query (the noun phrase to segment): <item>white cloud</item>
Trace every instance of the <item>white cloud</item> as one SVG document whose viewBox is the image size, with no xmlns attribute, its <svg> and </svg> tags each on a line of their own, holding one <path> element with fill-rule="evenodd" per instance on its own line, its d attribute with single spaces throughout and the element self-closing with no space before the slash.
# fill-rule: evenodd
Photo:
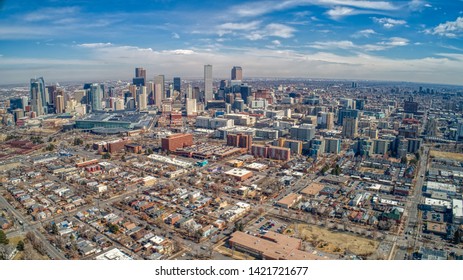
<svg viewBox="0 0 463 280">
<path fill-rule="evenodd" d="M 58 19 L 62 18 L 66 18 L 79 12 L 79 8 L 75 7 L 63 7 L 61 8 L 45 8 L 26 14 L 21 16 L 21 19 L 30 22 Z"/>
<path fill-rule="evenodd" d="M 250 17 L 259 16 L 270 13 L 296 7 L 309 6 L 318 6 L 332 8 L 336 6 L 343 7 L 350 7 L 358 9 L 362 9 L 380 11 L 389 11 L 398 10 L 399 7 L 387 1 L 377 1 L 355 0 L 286 0 L 284 1 L 264 1 L 242 4 L 232 7 L 232 13 L 242 17 Z M 330 13 L 340 12 L 338 11 L 334 11 Z M 351 15 L 350 13 L 345 15 Z"/>
<path fill-rule="evenodd" d="M 109 42 L 107 43 L 89 43 L 79 44 L 76 46 L 87 48 L 102 48 L 106 47 L 113 46 L 113 44 Z"/>
<path fill-rule="evenodd" d="M 170 36 L 174 39 L 180 39 L 180 37 L 178 33 L 174 32 L 172 32 L 172 36 Z"/>
<path fill-rule="evenodd" d="M 380 51 L 392 48 L 397 47 L 405 46 L 409 44 L 409 40 L 404 38 L 396 37 L 391 37 L 386 41 L 382 41 L 375 44 L 370 44 L 358 45 L 352 42 L 347 40 L 339 41 L 333 41 L 315 42 L 311 45 L 309 47 L 316 49 L 322 49 L 320 50 L 331 49 L 339 49 L 361 51 Z"/>
<path fill-rule="evenodd" d="M 396 37 L 392 37 L 387 41 L 381 42 L 378 44 L 382 45 L 394 47 L 401 46 L 406 46 L 409 44 L 409 40 L 405 38 Z"/>
<path fill-rule="evenodd" d="M 448 21 L 444 23 L 440 24 L 434 28 L 425 30 L 425 33 L 430 34 L 443 36 L 451 38 L 460 37 L 463 33 L 463 17 L 459 17 L 454 21 Z"/>
<path fill-rule="evenodd" d="M 351 8 L 345 7 L 335 7 L 335 8 L 328 11 L 327 13 L 330 17 L 334 19 L 338 19 L 343 17 L 352 15 L 356 14 L 357 11 Z"/>
<path fill-rule="evenodd" d="M 217 28 L 217 32 L 219 36 L 223 36 L 223 35 L 239 31 L 245 31 L 249 32 L 258 28 L 260 27 L 261 21 L 250 21 L 252 22 L 242 23 L 237 23 L 227 22 L 229 23 L 220 24 Z"/>
<path fill-rule="evenodd" d="M 314 44 L 310 47 L 317 49 L 337 49 L 335 48 L 344 49 L 349 49 L 358 48 L 354 43 L 350 41 L 345 40 L 343 41 L 332 41 L 318 42 L 314 42 Z"/>
<path fill-rule="evenodd" d="M 372 29 L 363 29 L 365 30 L 361 30 L 353 34 L 352 37 L 357 38 L 365 37 L 368 38 L 372 35 L 374 35 L 379 34 Z"/>
<path fill-rule="evenodd" d="M 276 23 L 273 23 L 266 25 L 263 29 L 255 30 L 249 33 L 245 33 L 243 34 L 244 38 L 254 41 L 256 40 L 260 40 L 264 39 L 268 37 L 272 37 L 289 38 L 293 37 L 296 31 L 297 30 L 292 27 L 285 25 Z"/>
<path fill-rule="evenodd" d="M 390 18 L 378 18 L 374 17 L 373 20 L 373 21 L 382 25 L 384 26 L 382 27 L 389 29 L 399 25 L 405 25 L 407 22 L 404 20 L 398 20 Z"/>
<path fill-rule="evenodd" d="M 268 36 L 272 36 L 284 38 L 289 38 L 293 36 L 293 34 L 296 30 L 293 28 L 289 26 L 281 24 L 272 23 L 267 25 L 264 31 L 267 37 Z"/>
<path fill-rule="evenodd" d="M 170 50 L 162 51 L 162 53 L 177 55 L 191 55 L 196 53 L 192 50 L 186 49 L 178 49 L 176 50 Z"/>
<path fill-rule="evenodd" d="M 273 40 L 272 43 L 273 44 L 276 46 L 280 46 L 281 44 L 282 43 L 278 40 Z"/>
</svg>

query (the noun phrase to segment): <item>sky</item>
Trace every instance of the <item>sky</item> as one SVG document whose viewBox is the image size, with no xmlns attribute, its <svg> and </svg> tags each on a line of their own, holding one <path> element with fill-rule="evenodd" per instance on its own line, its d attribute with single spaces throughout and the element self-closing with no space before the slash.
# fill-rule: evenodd
<svg viewBox="0 0 463 280">
<path fill-rule="evenodd" d="M 230 78 L 231 68 L 235 65 L 242 66 L 244 77 L 307 78 L 381 80 L 419 82 L 463 85 L 463 0 L 424 0 L 390 1 L 356 0 L 294 0 L 228 1 L 207 0 L 203 1 L 139 0 L 112 1 L 62 0 L 22 1 L 0 0 L 0 84 L 27 83 L 30 78 L 43 76 L 46 82 L 75 81 L 129 80 L 134 76 L 134 67 L 145 67 L 149 79 L 163 73 L 166 77 L 201 78 L 204 64 L 213 64 L 213 78 Z"/>
</svg>

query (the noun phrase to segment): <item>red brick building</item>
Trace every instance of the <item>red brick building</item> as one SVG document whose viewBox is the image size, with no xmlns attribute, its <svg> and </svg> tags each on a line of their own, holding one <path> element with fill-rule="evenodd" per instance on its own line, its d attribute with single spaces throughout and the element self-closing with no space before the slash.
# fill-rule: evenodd
<svg viewBox="0 0 463 280">
<path fill-rule="evenodd" d="M 174 151 L 180 148 L 188 147 L 193 145 L 193 135 L 191 134 L 174 134 L 161 139 L 162 147 L 163 150 Z"/>
<path fill-rule="evenodd" d="M 252 137 L 251 135 L 237 134 L 228 134 L 227 137 L 227 146 L 230 146 L 244 148 L 248 150 L 250 150 L 252 145 Z"/>
</svg>

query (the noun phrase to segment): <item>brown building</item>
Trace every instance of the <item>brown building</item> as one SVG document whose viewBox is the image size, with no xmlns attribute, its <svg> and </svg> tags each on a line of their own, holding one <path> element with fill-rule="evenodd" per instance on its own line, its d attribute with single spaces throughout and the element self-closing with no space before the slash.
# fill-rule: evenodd
<svg viewBox="0 0 463 280">
<path fill-rule="evenodd" d="M 260 238 L 236 230 L 232 235 L 229 241 L 231 248 L 248 254 L 260 259 L 269 260 L 314 260 L 327 259 L 314 254 L 300 250 L 302 242 L 301 240 L 273 232 L 269 232 Z"/>
<path fill-rule="evenodd" d="M 290 159 L 291 150 L 288 148 L 273 146 L 269 145 L 265 146 L 261 145 L 252 145 L 251 148 L 251 154 L 256 157 L 260 157 L 272 159 L 285 161 L 289 161 Z"/>
<path fill-rule="evenodd" d="M 248 150 L 250 150 L 252 145 L 252 137 L 251 135 L 237 134 L 228 134 L 227 137 L 227 146 L 230 146 L 244 148 Z"/>
<path fill-rule="evenodd" d="M 191 134 L 174 134 L 161 139 L 162 147 L 163 150 L 174 151 L 180 148 L 188 147 L 193 145 L 193 135 Z"/>
<path fill-rule="evenodd" d="M 117 140 L 110 142 L 107 143 L 107 151 L 110 153 L 116 153 L 124 149 L 125 145 L 130 143 L 132 141 L 129 139 L 119 139 L 121 140 Z"/>
<path fill-rule="evenodd" d="M 127 151 L 133 153 L 141 153 L 142 149 L 142 146 L 138 144 L 134 143 L 130 144 L 125 145 L 126 152 Z"/>
</svg>

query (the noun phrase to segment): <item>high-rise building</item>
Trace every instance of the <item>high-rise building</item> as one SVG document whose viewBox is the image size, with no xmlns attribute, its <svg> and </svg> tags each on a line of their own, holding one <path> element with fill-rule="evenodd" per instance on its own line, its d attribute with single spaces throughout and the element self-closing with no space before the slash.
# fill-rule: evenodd
<svg viewBox="0 0 463 280">
<path fill-rule="evenodd" d="M 55 110 L 56 114 L 59 114 L 64 113 L 65 109 L 64 95 L 57 95 L 55 98 L 54 105 L 55 103 Z"/>
<path fill-rule="evenodd" d="M 57 92 L 57 86 L 55 85 L 46 86 L 46 87 L 48 102 L 46 103 L 51 104 L 55 104 L 56 97 L 58 93 Z"/>
<path fill-rule="evenodd" d="M 234 66 L 231 71 L 231 80 L 239 80 L 241 81 L 243 77 L 242 72 L 242 67 L 238 66 Z"/>
<path fill-rule="evenodd" d="M 252 145 L 252 135 L 248 135 L 239 133 L 237 134 L 227 134 L 226 138 L 227 140 L 227 146 L 231 146 L 243 148 L 250 150 Z"/>
<path fill-rule="evenodd" d="M 204 65 L 204 85 L 205 101 L 213 100 L 213 88 L 212 69 L 212 65 Z"/>
<path fill-rule="evenodd" d="M 159 76 L 155 76 L 154 81 L 155 93 L 154 104 L 160 108 L 161 106 L 162 100 L 165 99 L 165 79 L 164 75 L 157 75 Z"/>
<path fill-rule="evenodd" d="M 20 97 L 18 98 L 11 98 L 10 101 L 10 110 L 12 111 L 16 109 L 24 109 L 26 104 L 23 103 L 23 99 Z"/>
<path fill-rule="evenodd" d="M 147 109 L 147 88 L 144 86 L 142 86 L 137 89 L 137 106 L 139 111 L 146 111 Z"/>
<path fill-rule="evenodd" d="M 135 77 L 141 77 L 145 78 L 146 81 L 146 70 L 144 68 L 140 67 L 136 68 L 135 69 Z"/>
<path fill-rule="evenodd" d="M 343 121 L 342 136 L 348 138 L 352 139 L 357 137 L 358 124 L 358 120 L 357 118 L 349 117 L 344 117 Z"/>
<path fill-rule="evenodd" d="M 146 71 L 144 68 L 138 67 L 140 68 L 135 68 L 135 76 L 133 79 L 133 84 L 136 86 L 145 86 L 146 82 Z"/>
<path fill-rule="evenodd" d="M 197 114 L 197 106 L 196 99 L 187 98 L 186 101 L 186 110 L 187 116 L 192 116 Z"/>
<path fill-rule="evenodd" d="M 304 141 L 308 141 L 312 140 L 315 136 L 315 126 L 311 124 L 305 124 L 298 126 L 294 126 L 290 128 L 291 139 Z"/>
<path fill-rule="evenodd" d="M 152 81 L 146 83 L 147 93 L 147 104 L 150 105 L 154 105 L 154 96 L 155 86 L 154 82 L 150 82 Z"/>
<path fill-rule="evenodd" d="M 89 95 L 91 96 L 91 105 L 92 111 L 98 111 L 103 109 L 102 105 L 102 101 L 104 89 L 104 85 L 102 84 L 101 84 L 96 83 L 92 84 L 89 91 Z"/>
<path fill-rule="evenodd" d="M 346 117 L 359 118 L 359 112 L 358 110 L 346 109 L 340 109 L 338 113 L 338 120 L 337 124 L 339 125 L 343 125 L 343 119 Z"/>
<path fill-rule="evenodd" d="M 30 84 L 30 94 L 32 111 L 34 111 L 35 112 L 38 117 L 47 113 L 47 102 L 46 104 L 47 97 L 46 99 L 45 83 L 43 77 L 42 77 L 35 79 L 31 79 Z"/>
<path fill-rule="evenodd" d="M 336 138 L 325 138 L 325 152 L 328 153 L 335 154 L 339 154 L 341 150 L 341 140 Z"/>
<path fill-rule="evenodd" d="M 179 77 L 174 77 L 173 80 L 173 90 L 176 91 L 181 92 L 181 78 Z"/>
</svg>

